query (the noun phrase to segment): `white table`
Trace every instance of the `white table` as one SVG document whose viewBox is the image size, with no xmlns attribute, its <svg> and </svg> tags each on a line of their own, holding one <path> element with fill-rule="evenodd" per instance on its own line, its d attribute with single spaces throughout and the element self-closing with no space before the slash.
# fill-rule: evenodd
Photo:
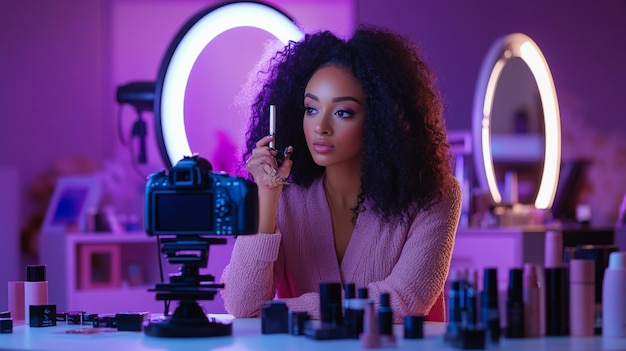
<svg viewBox="0 0 626 351">
<path fill-rule="evenodd" d="M 293 336 L 285 334 L 262 335 L 260 319 L 235 319 L 233 323 L 233 336 L 200 338 L 160 338 L 148 336 L 141 332 L 122 332 L 114 331 L 91 334 L 68 334 L 67 331 L 81 329 L 78 325 L 59 325 L 55 327 L 33 328 L 22 325 L 15 325 L 12 334 L 0 334 L 0 350 L 38 350 L 43 351 L 66 350 L 113 351 L 132 350 L 136 351 L 149 350 L 182 350 L 189 351 L 200 350 L 204 351 L 211 350 L 270 350 L 274 351 L 295 350 L 338 350 L 342 351 L 363 350 L 358 340 L 336 340 L 316 341 L 303 336 Z M 626 350 L 626 338 L 614 339 L 599 337 L 582 338 L 560 337 L 548 337 L 535 339 L 502 339 L 498 347 L 489 347 L 490 350 L 529 350 L 533 351 L 552 350 Z M 397 350 L 457 350 L 444 342 L 442 337 L 446 324 L 427 322 L 425 326 L 426 339 L 414 340 L 403 340 L 403 325 L 395 325 L 394 330 L 397 340 Z M 92 327 L 84 326 L 85 330 L 92 330 Z"/>
</svg>

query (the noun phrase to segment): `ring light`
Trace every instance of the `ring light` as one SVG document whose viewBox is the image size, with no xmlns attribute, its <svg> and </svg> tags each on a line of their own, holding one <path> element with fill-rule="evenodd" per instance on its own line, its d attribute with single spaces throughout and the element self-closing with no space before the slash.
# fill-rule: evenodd
<svg viewBox="0 0 626 351">
<path fill-rule="evenodd" d="M 491 149 L 491 123 L 493 103 L 496 85 L 504 67 L 510 59 L 517 57 L 521 58 L 529 68 L 537 84 L 543 110 L 545 129 L 545 150 L 541 180 L 539 188 L 534 204 L 537 209 L 546 209 L 551 207 L 555 195 L 559 174 L 561 155 L 560 116 L 555 86 L 547 63 L 537 44 L 525 34 L 515 33 L 504 37 L 494 43 L 490 49 L 481 69 L 474 102 L 473 121 L 473 135 L 482 137 L 474 141 L 475 149 L 481 151 L 476 154 L 476 164 L 477 170 L 485 170 L 477 174 L 481 186 L 488 188 L 494 203 L 500 203 L 502 198 L 497 186 Z"/>
<path fill-rule="evenodd" d="M 184 119 L 184 104 L 187 82 L 195 62 L 203 50 L 214 38 L 231 29 L 242 27 L 254 27 L 265 31 L 273 35 L 286 45 L 291 41 L 298 41 L 303 37 L 303 33 L 295 22 L 287 15 L 281 11 L 268 5 L 256 2 L 234 2 L 208 8 L 193 16 L 182 28 L 178 33 L 168 49 L 161 66 L 156 84 L 154 110 L 157 139 L 161 155 L 168 168 L 185 156 L 191 156 L 191 150 L 186 133 Z"/>
</svg>

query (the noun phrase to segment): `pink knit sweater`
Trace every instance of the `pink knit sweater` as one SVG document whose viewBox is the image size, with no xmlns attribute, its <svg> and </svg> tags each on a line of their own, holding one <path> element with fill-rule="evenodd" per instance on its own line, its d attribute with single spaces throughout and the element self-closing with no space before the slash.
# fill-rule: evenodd
<svg viewBox="0 0 626 351">
<path fill-rule="evenodd" d="M 367 208 L 359 214 L 353 233 L 340 265 L 336 257 L 330 212 L 320 178 L 308 189 L 294 185 L 285 185 L 278 206 L 277 233 L 240 236 L 236 239 L 230 262 L 223 272 L 222 280 L 225 285 L 222 294 L 226 310 L 237 318 L 260 317 L 260 307 L 267 301 L 277 298 L 286 302 L 291 310 L 308 312 L 314 319 L 319 319 L 319 285 L 323 282 L 355 283 L 357 288 L 368 287 L 370 297 L 378 304 L 378 298 L 382 292 L 390 293 L 395 323 L 400 323 L 405 315 L 416 314 L 428 314 L 428 320 L 445 321 L 445 305 L 443 299 L 443 291 L 449 268 L 461 206 L 461 192 L 458 183 L 453 179 L 440 202 L 427 211 L 418 212 L 410 223 L 405 225 L 383 223 Z"/>
</svg>

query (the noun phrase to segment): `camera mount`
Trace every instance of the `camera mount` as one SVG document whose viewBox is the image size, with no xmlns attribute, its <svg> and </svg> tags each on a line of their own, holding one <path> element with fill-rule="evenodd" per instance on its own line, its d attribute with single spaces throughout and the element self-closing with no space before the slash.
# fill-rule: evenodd
<svg viewBox="0 0 626 351">
<path fill-rule="evenodd" d="M 210 245 L 225 244 L 226 238 L 209 238 L 191 235 L 181 235 L 176 237 L 160 238 L 162 245 L 161 252 L 165 254 L 169 263 L 182 264 L 179 274 L 171 275 L 169 283 L 158 283 L 155 288 L 148 291 L 155 291 L 157 300 L 169 301 L 178 300 L 179 304 L 172 316 L 167 316 L 160 320 L 151 320 L 144 329 L 147 335 L 159 337 L 203 337 L 232 335 L 232 324 L 226 324 L 209 318 L 197 300 L 213 300 L 217 292 L 225 285 L 212 283 L 216 279 L 211 275 L 200 274 L 200 269 L 208 266 L 208 253 Z"/>
</svg>

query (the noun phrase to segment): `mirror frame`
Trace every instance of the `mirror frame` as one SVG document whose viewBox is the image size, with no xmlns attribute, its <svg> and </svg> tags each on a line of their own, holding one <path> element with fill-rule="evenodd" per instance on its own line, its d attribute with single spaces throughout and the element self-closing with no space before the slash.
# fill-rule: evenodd
<svg viewBox="0 0 626 351">
<path fill-rule="evenodd" d="M 298 41 L 305 35 L 297 23 L 288 15 L 275 7 L 258 2 L 235 2 L 210 7 L 199 12 L 187 21 L 171 43 L 162 62 L 156 83 L 154 107 L 154 112 L 157 142 L 165 165 L 169 168 L 185 156 L 192 156 L 185 128 L 184 107 L 187 82 L 195 62 L 206 46 L 219 35 L 231 29 L 242 27 L 254 27 L 265 31 L 276 37 L 286 45 L 291 41 Z"/>
<path fill-rule="evenodd" d="M 507 62 L 516 57 L 521 58 L 529 68 L 537 84 L 540 96 L 544 118 L 545 132 L 545 145 L 542 174 L 538 192 L 533 206 L 538 209 L 549 209 L 553 203 L 558 181 L 561 159 L 561 140 L 560 115 L 556 91 L 551 73 L 546 60 L 538 46 L 530 37 L 522 33 L 514 33 L 502 37 L 495 41 L 490 48 L 481 68 L 475 91 L 472 119 L 473 144 L 476 151 L 474 156 L 476 173 L 479 184 L 482 189 L 488 189 L 494 203 L 498 204 L 502 203 L 502 197 L 498 189 L 491 150 L 491 133 L 490 129 L 495 92 L 498 80 Z"/>
</svg>

